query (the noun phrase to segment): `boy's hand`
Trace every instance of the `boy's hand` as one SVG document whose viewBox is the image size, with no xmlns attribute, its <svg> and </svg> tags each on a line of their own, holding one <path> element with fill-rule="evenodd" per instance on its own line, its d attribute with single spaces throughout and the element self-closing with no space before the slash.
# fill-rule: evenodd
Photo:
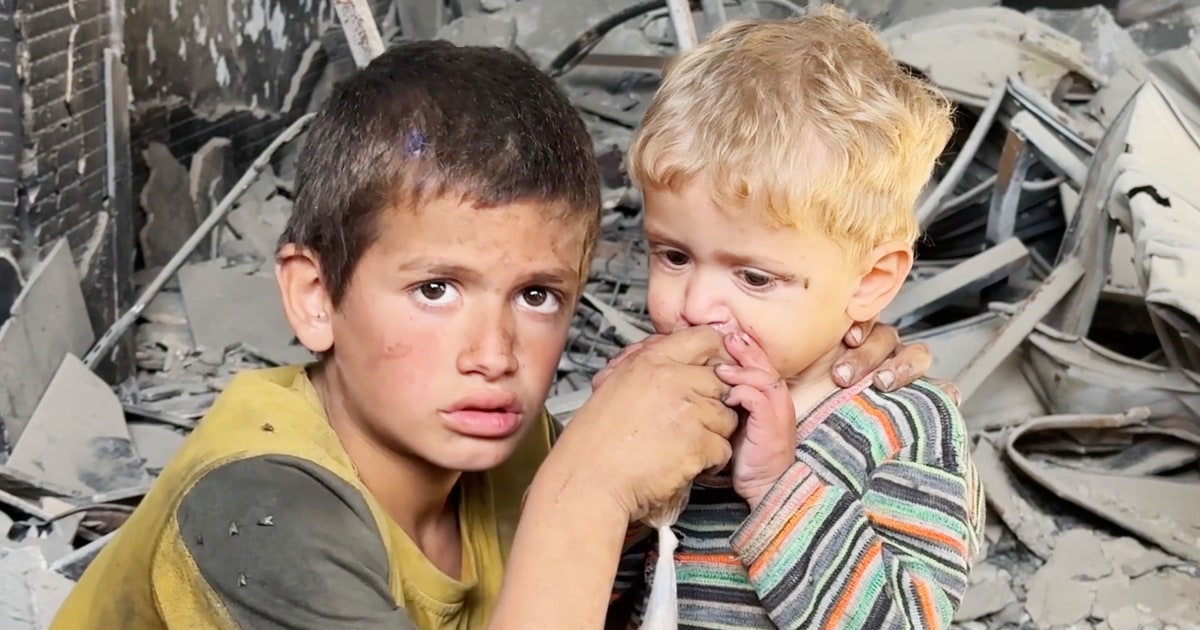
<svg viewBox="0 0 1200 630">
<path fill-rule="evenodd" d="M 604 492 L 617 499 L 616 503 L 633 520 L 643 517 L 647 511 L 666 502 L 704 470 L 725 467 L 732 452 L 728 439 L 737 427 L 736 414 L 723 402 L 731 388 L 716 377 L 709 364 L 726 356 L 722 335 L 709 327 L 692 327 L 644 344 L 628 353 L 594 389 L 593 394 L 575 414 L 538 473 L 538 478 L 554 486 L 568 484 L 587 493 Z"/>
<path fill-rule="evenodd" d="M 641 352 L 654 347 L 671 337 L 671 335 L 655 333 L 624 347 L 618 355 L 612 359 L 599 371 L 592 377 L 592 386 L 595 390 L 625 361 Z M 721 352 L 707 360 L 705 365 L 712 366 L 731 363 L 732 359 L 725 352 Z"/>
<path fill-rule="evenodd" d="M 732 387 L 725 403 L 732 407 L 741 406 L 749 416 L 732 438 L 733 454 L 732 480 L 735 491 L 754 509 L 769 490 L 795 461 L 796 435 L 796 413 L 787 384 L 772 367 L 765 352 L 745 334 L 733 333 L 725 336 L 726 349 L 739 365 L 735 366 L 725 365 L 716 367 L 717 377 Z"/>
<path fill-rule="evenodd" d="M 933 361 L 928 347 L 922 343 L 905 344 L 901 342 L 898 330 L 894 327 L 872 321 L 853 324 L 844 337 L 843 342 L 847 349 L 836 361 L 833 368 L 833 378 L 836 384 L 844 388 L 851 386 L 868 376 L 872 376 L 873 385 L 878 391 L 890 392 L 908 385 L 925 375 Z M 950 383 L 940 382 L 936 384 L 957 400 L 957 391 Z"/>
</svg>

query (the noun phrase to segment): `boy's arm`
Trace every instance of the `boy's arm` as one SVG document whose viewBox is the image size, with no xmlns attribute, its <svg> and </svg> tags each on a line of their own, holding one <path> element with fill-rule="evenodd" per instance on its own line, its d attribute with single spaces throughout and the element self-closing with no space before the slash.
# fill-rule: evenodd
<svg viewBox="0 0 1200 630">
<path fill-rule="evenodd" d="M 784 474 L 731 539 L 769 616 L 780 630 L 809 627 L 926 629 L 948 627 L 965 591 L 971 562 L 979 544 L 984 515 L 982 487 L 970 458 L 962 418 L 944 394 L 924 384 L 915 395 L 900 393 L 891 396 L 904 417 L 889 419 L 877 412 L 879 440 L 848 439 L 823 425 L 817 432 L 830 431 L 828 441 L 815 434 L 797 450 L 797 462 Z M 862 447 L 854 456 L 870 463 L 883 445 L 869 442 L 894 440 L 897 433 L 914 435 L 911 445 L 878 463 L 863 479 L 849 471 L 860 464 L 838 459 L 833 441 L 838 440 L 844 456 L 850 443 Z M 906 426 L 900 432 L 883 425 Z"/>
<path fill-rule="evenodd" d="M 627 628 L 645 583 L 646 560 L 647 552 L 652 541 L 651 533 L 652 529 L 642 523 L 637 523 L 630 526 L 625 538 L 622 555 L 619 562 L 610 600 L 608 618 L 606 627 L 612 629 Z"/>
<path fill-rule="evenodd" d="M 644 582 L 646 555 L 650 541 L 651 529 L 642 523 L 630 525 L 626 535 L 610 599 L 609 612 L 606 627 L 612 629 L 626 629 L 636 603 L 634 598 L 639 595 L 640 589 Z M 551 414 L 547 413 L 549 420 L 550 442 L 554 444 L 565 429 L 565 425 Z"/>
<path fill-rule="evenodd" d="M 418 630 L 405 611 L 395 603 L 389 588 L 389 561 L 376 525 L 361 494 L 348 483 L 316 465 L 296 458 L 272 455 L 232 462 L 205 474 L 187 494 L 177 510 L 179 540 L 164 543 L 182 548 L 182 555 L 190 560 L 173 566 L 160 555 L 154 566 L 155 595 L 168 628 L 205 626 L 268 629 Z M 197 611 L 214 610 L 212 619 L 195 619 Z"/>
</svg>

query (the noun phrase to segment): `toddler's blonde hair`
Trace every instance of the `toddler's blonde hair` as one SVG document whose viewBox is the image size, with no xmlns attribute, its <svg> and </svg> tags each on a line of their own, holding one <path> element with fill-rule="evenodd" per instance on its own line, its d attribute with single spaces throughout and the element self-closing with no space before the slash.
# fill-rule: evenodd
<svg viewBox="0 0 1200 630">
<path fill-rule="evenodd" d="M 759 208 L 778 225 L 820 230 L 842 244 L 851 255 L 862 255 L 886 241 L 901 240 L 911 245 L 919 234 L 913 208 L 953 130 L 950 103 L 924 80 L 898 65 L 872 27 L 827 4 L 825 9 L 793 19 L 732 21 L 712 34 L 694 50 L 677 58 L 666 70 L 664 80 L 627 154 L 629 175 L 638 187 L 674 189 L 701 176 L 720 206 Z"/>
</svg>

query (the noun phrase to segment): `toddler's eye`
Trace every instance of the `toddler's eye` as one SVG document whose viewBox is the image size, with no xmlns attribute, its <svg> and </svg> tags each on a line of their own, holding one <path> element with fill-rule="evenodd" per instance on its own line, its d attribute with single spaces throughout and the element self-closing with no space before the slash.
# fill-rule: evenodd
<svg viewBox="0 0 1200 630">
<path fill-rule="evenodd" d="M 663 250 L 657 253 L 662 259 L 672 266 L 678 267 L 686 265 L 690 260 L 688 255 L 678 250 Z"/>
<path fill-rule="evenodd" d="M 744 282 L 749 286 L 755 288 L 765 288 L 769 286 L 774 282 L 774 278 L 765 274 L 751 270 L 742 270 L 740 273 Z"/>
<path fill-rule="evenodd" d="M 543 313 L 552 313 L 557 311 L 561 305 L 561 301 L 556 293 L 548 289 L 541 287 L 530 287 L 522 291 L 520 295 L 520 299 L 525 307 L 536 312 Z"/>
<path fill-rule="evenodd" d="M 419 301 L 432 306 L 446 306 L 458 298 L 458 291 L 449 282 L 437 280 L 423 283 L 415 288 L 414 295 Z"/>
</svg>

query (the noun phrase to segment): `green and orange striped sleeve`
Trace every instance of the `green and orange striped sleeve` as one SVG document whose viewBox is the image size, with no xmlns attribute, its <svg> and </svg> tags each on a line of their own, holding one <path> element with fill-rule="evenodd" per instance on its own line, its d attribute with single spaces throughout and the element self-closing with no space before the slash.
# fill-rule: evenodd
<svg viewBox="0 0 1200 630">
<path fill-rule="evenodd" d="M 730 539 L 769 617 L 778 628 L 876 628 L 923 629 L 948 628 L 967 587 L 971 561 L 979 545 L 984 519 L 983 491 L 971 460 L 966 430 L 958 408 L 939 388 L 922 381 L 894 393 L 882 393 L 861 385 L 836 397 L 810 416 L 802 428 L 796 461 Z"/>
</svg>

